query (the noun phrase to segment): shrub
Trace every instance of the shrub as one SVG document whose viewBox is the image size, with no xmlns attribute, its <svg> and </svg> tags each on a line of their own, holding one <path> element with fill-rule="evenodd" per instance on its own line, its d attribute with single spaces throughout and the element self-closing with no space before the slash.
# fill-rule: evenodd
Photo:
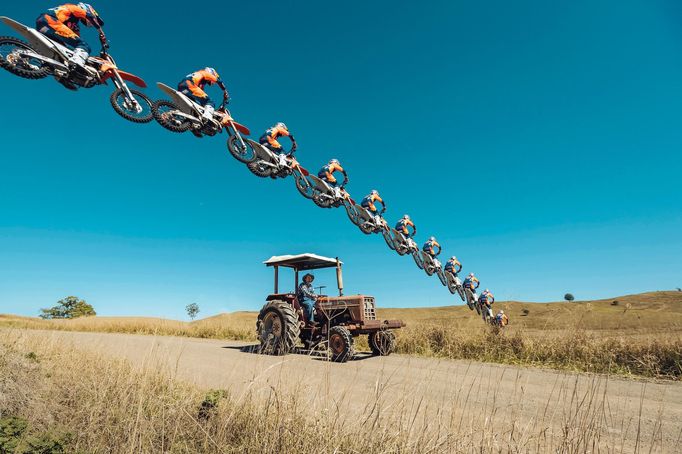
<svg viewBox="0 0 682 454">
<path fill-rule="evenodd" d="M 619 301 L 617 300 L 615 300 L 610 303 L 613 306 L 617 306 L 619 305 Z"/>
<path fill-rule="evenodd" d="M 568 293 L 564 295 L 564 299 L 568 302 L 570 302 L 574 301 L 575 298 L 574 297 L 571 293 Z"/>
<path fill-rule="evenodd" d="M 530 310 L 526 308 L 525 307 L 522 311 L 522 315 L 524 316 L 528 316 L 530 312 Z"/>
</svg>

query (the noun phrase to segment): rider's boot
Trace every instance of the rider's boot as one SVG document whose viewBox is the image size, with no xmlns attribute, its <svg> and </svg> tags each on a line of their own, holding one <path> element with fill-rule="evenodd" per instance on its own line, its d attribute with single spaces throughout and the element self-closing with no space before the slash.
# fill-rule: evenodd
<svg viewBox="0 0 682 454">
<path fill-rule="evenodd" d="M 192 128 L 191 131 L 193 135 L 198 138 L 203 138 L 203 134 L 200 131 L 200 130 Z"/>
<path fill-rule="evenodd" d="M 214 107 L 210 105 L 205 105 L 204 110 L 202 117 L 207 120 L 211 120 L 213 119 L 213 115 L 215 111 Z"/>
<path fill-rule="evenodd" d="M 84 49 L 76 48 L 72 56 L 68 60 L 71 66 L 75 67 L 77 70 L 81 70 L 82 72 L 86 72 L 85 69 L 86 62 L 89 55 Z"/>
</svg>

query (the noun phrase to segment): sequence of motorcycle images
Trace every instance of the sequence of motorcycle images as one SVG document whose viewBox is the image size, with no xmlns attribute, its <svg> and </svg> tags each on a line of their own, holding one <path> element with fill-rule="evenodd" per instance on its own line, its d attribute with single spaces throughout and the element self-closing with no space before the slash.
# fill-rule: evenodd
<svg viewBox="0 0 682 454">
<path fill-rule="evenodd" d="M 41 79 L 51 76 L 69 89 L 90 88 L 112 82 L 115 88 L 110 97 L 111 105 L 120 116 L 135 123 L 148 123 L 154 120 L 164 128 L 175 133 L 190 132 L 198 137 L 215 136 L 223 132 L 227 134 L 227 148 L 232 156 L 247 167 L 257 177 L 274 179 L 291 177 L 299 193 L 319 207 L 327 209 L 343 207 L 351 223 L 366 235 L 381 235 L 389 249 L 402 256 L 411 256 L 417 267 L 429 276 L 436 275 L 440 283 L 479 314 L 484 322 L 504 328 L 508 323 L 508 316 L 501 310 L 494 315 L 492 308 L 494 297 L 489 290 L 477 293 L 480 282 L 472 272 L 463 281 L 458 277 L 463 267 L 454 255 L 443 266 L 438 258 L 443 249 L 433 236 L 420 247 L 415 240 L 416 226 L 406 214 L 392 228 L 384 217 L 386 207 L 378 191 L 374 190 L 357 203 L 346 189 L 348 176 L 338 160 L 332 159 L 315 174 L 310 172 L 297 161 L 294 155 L 296 144 L 284 123 L 278 123 L 256 141 L 249 138 L 250 129 L 235 121 L 227 107 L 228 96 L 217 109 L 211 104 L 203 105 L 182 92 L 162 83 L 156 84 L 169 99 L 153 101 L 141 91 L 129 88 L 127 81 L 142 89 L 148 87 L 143 79 L 119 69 L 109 51 L 109 44 L 100 27 L 101 53 L 97 56 L 89 55 L 83 66 L 75 67 L 71 64 L 76 51 L 49 38 L 37 30 L 5 17 L 0 17 L 0 21 L 21 35 L 26 41 L 12 37 L 0 37 L 0 66 L 15 75 L 28 79 Z M 276 138 L 287 137 L 293 140 L 291 150 L 284 150 Z M 336 177 L 337 172 L 345 177 L 340 183 Z"/>
</svg>

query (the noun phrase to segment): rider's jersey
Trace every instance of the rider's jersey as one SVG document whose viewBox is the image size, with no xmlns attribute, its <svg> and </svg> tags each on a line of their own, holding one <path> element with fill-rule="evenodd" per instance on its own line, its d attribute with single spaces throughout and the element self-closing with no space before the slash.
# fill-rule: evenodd
<svg viewBox="0 0 682 454">
<path fill-rule="evenodd" d="M 480 302 L 488 305 L 492 305 L 494 302 L 494 296 L 489 292 L 483 292 L 479 297 Z"/>
<path fill-rule="evenodd" d="M 410 226 L 414 229 L 416 229 L 415 225 L 411 219 L 407 219 L 401 218 L 397 223 L 395 227 L 395 231 L 396 230 L 404 235 L 409 237 L 410 233 L 408 227 L 411 227 Z"/>
<path fill-rule="evenodd" d="M 440 253 L 441 246 L 440 245 L 437 241 L 432 241 L 430 240 L 423 244 L 423 251 L 426 252 L 435 257 Z M 438 254 L 435 252 L 435 248 L 438 248 Z"/>
<path fill-rule="evenodd" d="M 44 18 L 51 27 L 56 30 L 61 35 L 67 38 L 72 38 L 79 37 L 80 31 L 80 23 L 86 24 L 95 22 L 101 19 L 87 9 L 74 4 L 65 4 L 48 10 L 39 18 Z M 64 29 L 59 25 L 65 25 L 70 31 Z"/>
<path fill-rule="evenodd" d="M 506 326 L 508 323 L 508 318 L 506 314 L 497 314 L 496 317 L 497 323 L 502 326 Z"/>
<path fill-rule="evenodd" d="M 216 83 L 223 83 L 220 77 L 217 73 L 208 71 L 206 69 L 202 69 L 186 76 L 178 85 L 178 89 L 181 91 L 188 91 L 197 98 L 207 101 L 209 101 L 209 98 L 207 94 L 204 90 L 206 84 L 212 85 Z"/>
<path fill-rule="evenodd" d="M 445 271 L 455 274 L 459 273 L 460 270 L 461 272 L 462 267 L 461 263 L 457 260 L 448 260 L 445 265 Z"/>
<path fill-rule="evenodd" d="M 361 204 L 362 207 L 367 209 L 374 213 L 378 210 L 376 207 L 375 202 L 384 203 L 381 197 L 377 194 L 369 194 L 362 199 Z"/>
<path fill-rule="evenodd" d="M 468 277 L 464 280 L 463 285 L 464 288 L 468 288 L 472 290 L 475 290 L 480 284 L 479 280 L 475 277 L 472 278 Z"/>
<path fill-rule="evenodd" d="M 261 137 L 259 141 L 262 145 L 268 144 L 274 148 L 281 150 L 282 146 L 277 140 L 278 138 L 291 136 L 290 132 L 285 128 L 281 126 L 273 126 L 266 131 Z"/>
<path fill-rule="evenodd" d="M 323 167 L 318 173 L 318 177 L 323 180 L 330 183 L 336 183 L 336 179 L 333 174 L 337 171 L 341 172 L 341 173 L 345 174 L 345 170 L 343 168 L 340 164 L 332 163 L 334 164 L 328 164 Z"/>
</svg>

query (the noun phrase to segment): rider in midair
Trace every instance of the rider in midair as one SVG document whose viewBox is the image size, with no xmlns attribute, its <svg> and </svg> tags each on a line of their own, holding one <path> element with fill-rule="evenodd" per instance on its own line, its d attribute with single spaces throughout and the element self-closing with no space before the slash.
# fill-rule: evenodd
<svg viewBox="0 0 682 454">
<path fill-rule="evenodd" d="M 36 21 L 36 29 L 49 38 L 73 50 L 74 54 L 68 61 L 76 67 L 83 69 L 91 52 L 91 46 L 80 37 L 80 25 L 97 28 L 102 33 L 104 22 L 94 8 L 89 4 L 80 2 L 76 4 L 69 3 L 49 9 L 38 17 Z M 71 83 L 62 82 L 67 88 L 74 89 L 78 88 Z"/>
<path fill-rule="evenodd" d="M 178 85 L 178 90 L 203 107 L 204 109 L 203 117 L 207 119 L 212 119 L 215 111 L 215 104 L 204 90 L 206 85 L 210 85 L 217 84 L 223 92 L 223 98 L 226 103 L 229 102 L 229 94 L 225 85 L 220 76 L 214 68 L 208 67 L 187 75 Z"/>
<path fill-rule="evenodd" d="M 394 229 L 402 234 L 407 238 L 412 238 L 416 235 L 417 231 L 416 227 L 414 223 L 411 219 L 409 215 L 406 214 L 398 221 Z M 409 227 L 412 227 L 412 231 L 411 233 Z"/>
<path fill-rule="evenodd" d="M 341 186 L 345 186 L 348 182 L 348 176 L 346 172 L 337 159 L 331 159 L 328 164 L 322 167 L 318 173 L 318 178 L 324 181 L 328 184 L 334 187 L 339 186 L 338 181 L 334 175 L 335 172 L 341 172 L 344 177 L 344 179 Z"/>
<path fill-rule="evenodd" d="M 463 288 L 471 290 L 472 293 L 475 294 L 476 290 L 479 286 L 480 285 L 480 281 L 475 277 L 474 273 L 470 273 L 465 279 L 463 283 Z"/>
<path fill-rule="evenodd" d="M 266 132 L 259 138 L 259 143 L 267 148 L 271 151 L 277 154 L 282 154 L 293 155 L 293 154 L 297 148 L 297 144 L 294 137 L 290 132 L 286 124 L 282 122 L 278 122 L 273 126 L 266 130 Z M 290 153 L 285 153 L 284 149 L 277 139 L 282 137 L 289 137 L 292 143 L 292 147 Z"/>
<path fill-rule="evenodd" d="M 360 205 L 371 213 L 374 216 L 381 216 L 386 210 L 386 205 L 382 198 L 377 190 L 372 190 L 368 195 L 363 198 Z M 379 202 L 382 206 L 382 210 L 380 212 L 375 204 Z"/>
<path fill-rule="evenodd" d="M 492 317 L 492 305 L 495 300 L 493 294 L 488 290 L 490 289 L 485 289 L 480 295 L 478 300 L 480 304 L 482 304 L 487 312 L 488 316 Z M 483 317 L 485 321 L 486 315 L 484 312 Z"/>
<path fill-rule="evenodd" d="M 428 254 L 433 258 L 435 258 L 440 254 L 442 249 L 440 244 L 436 241 L 435 237 L 431 236 L 423 245 L 422 250 Z M 437 253 L 436 251 L 437 248 Z"/>
<path fill-rule="evenodd" d="M 462 265 L 460 261 L 458 260 L 456 256 L 453 256 L 446 262 L 445 267 L 445 271 L 450 273 L 454 275 L 455 277 L 462 269 Z"/>
</svg>

